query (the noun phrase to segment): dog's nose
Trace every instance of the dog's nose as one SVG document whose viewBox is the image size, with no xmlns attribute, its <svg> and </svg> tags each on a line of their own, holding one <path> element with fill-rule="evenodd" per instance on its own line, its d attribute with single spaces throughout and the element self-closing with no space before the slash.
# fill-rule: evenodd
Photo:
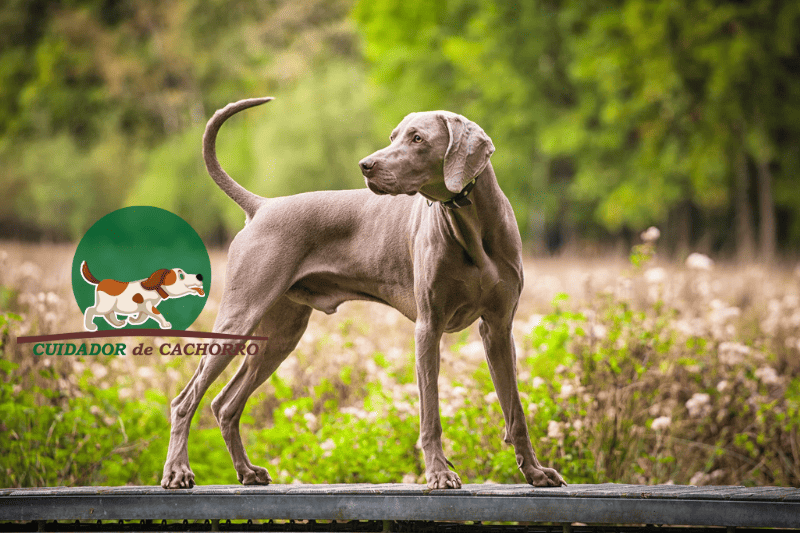
<svg viewBox="0 0 800 533">
<path fill-rule="evenodd" d="M 197 274 L 196 277 L 198 281 L 202 281 L 203 279 L 203 278 L 202 274 Z"/>
<path fill-rule="evenodd" d="M 372 169 L 375 165 L 375 161 L 369 157 L 362 159 L 359 163 L 360 169 L 361 167 L 362 172 L 366 172 Z"/>
</svg>

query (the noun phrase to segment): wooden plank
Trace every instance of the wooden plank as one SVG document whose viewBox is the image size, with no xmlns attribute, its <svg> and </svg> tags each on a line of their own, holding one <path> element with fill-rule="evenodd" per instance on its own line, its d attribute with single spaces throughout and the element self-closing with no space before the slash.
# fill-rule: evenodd
<svg viewBox="0 0 800 533">
<path fill-rule="evenodd" d="M 192 489 L 165 490 L 158 487 L 67 487 L 0 490 L 0 520 L 140 520 L 255 519 L 494 521 L 557 523 L 690 525 L 703 526 L 800 528 L 800 489 L 776 487 L 701 487 L 668 485 L 650 486 L 613 484 L 583 485 L 555 488 L 534 488 L 527 485 L 466 485 L 460 490 L 429 490 L 424 485 L 402 484 L 341 484 L 334 485 L 207 486 L 198 486 Z"/>
</svg>

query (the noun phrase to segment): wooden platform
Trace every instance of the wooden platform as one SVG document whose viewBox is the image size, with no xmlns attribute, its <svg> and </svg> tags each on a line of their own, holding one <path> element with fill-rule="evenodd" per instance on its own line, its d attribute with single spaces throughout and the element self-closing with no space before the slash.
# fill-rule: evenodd
<svg viewBox="0 0 800 533">
<path fill-rule="evenodd" d="M 533 488 L 527 485 L 466 485 L 460 490 L 429 490 L 423 485 L 401 484 L 346 484 L 342 485 L 274 485 L 262 487 L 226 486 L 200 486 L 186 490 L 164 490 L 159 487 L 78 487 L 27 489 L 0 489 L 0 521 L 96 520 L 233 520 L 250 519 L 428 521 L 491 521 L 537 523 L 631 524 L 710 526 L 757 528 L 767 527 L 800 529 L 800 489 L 769 487 L 749 488 L 733 486 L 700 487 L 667 485 L 651 486 L 610 484 L 574 485 L 564 488 Z"/>
</svg>

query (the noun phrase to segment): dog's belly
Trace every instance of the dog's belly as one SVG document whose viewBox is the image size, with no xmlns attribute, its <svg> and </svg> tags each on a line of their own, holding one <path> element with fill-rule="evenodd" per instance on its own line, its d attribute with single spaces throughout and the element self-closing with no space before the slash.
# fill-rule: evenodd
<svg viewBox="0 0 800 533">
<path fill-rule="evenodd" d="M 416 307 L 414 301 L 413 292 L 406 291 L 399 287 L 383 285 L 379 283 L 327 274 L 311 274 L 296 282 L 284 295 L 292 301 L 314 308 L 327 314 L 335 313 L 339 305 L 346 301 L 359 300 L 378 302 L 388 305 L 396 309 L 413 322 L 416 318 Z"/>
</svg>

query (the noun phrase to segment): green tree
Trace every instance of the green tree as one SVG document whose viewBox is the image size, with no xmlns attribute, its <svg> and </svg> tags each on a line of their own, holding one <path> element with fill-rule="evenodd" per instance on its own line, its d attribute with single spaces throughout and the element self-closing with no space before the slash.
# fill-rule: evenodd
<svg viewBox="0 0 800 533">
<path fill-rule="evenodd" d="M 502 183 L 515 206 L 522 227 L 534 237 L 543 217 L 567 227 L 598 227 L 610 232 L 668 223 L 672 233 L 682 233 L 685 247 L 691 237 L 689 216 L 692 210 L 700 210 L 715 233 L 708 239 L 725 241 L 731 221 L 736 219 L 735 246 L 745 259 L 755 250 L 754 213 L 758 218 L 761 254 L 768 259 L 775 251 L 775 203 L 795 221 L 789 242 L 799 242 L 797 196 L 790 184 L 797 170 L 798 77 L 800 8 L 796 2 L 765 0 L 742 4 L 629 0 L 613 2 L 473 2 L 468 0 L 409 5 L 398 0 L 360 1 L 353 10 L 366 41 L 365 49 L 375 79 L 392 97 L 398 88 L 404 96 L 384 100 L 388 109 L 414 106 L 404 88 L 417 86 L 419 105 L 447 106 L 482 123 L 500 148 L 493 160 Z M 752 202 L 750 190 L 755 190 L 759 202 Z"/>
</svg>

